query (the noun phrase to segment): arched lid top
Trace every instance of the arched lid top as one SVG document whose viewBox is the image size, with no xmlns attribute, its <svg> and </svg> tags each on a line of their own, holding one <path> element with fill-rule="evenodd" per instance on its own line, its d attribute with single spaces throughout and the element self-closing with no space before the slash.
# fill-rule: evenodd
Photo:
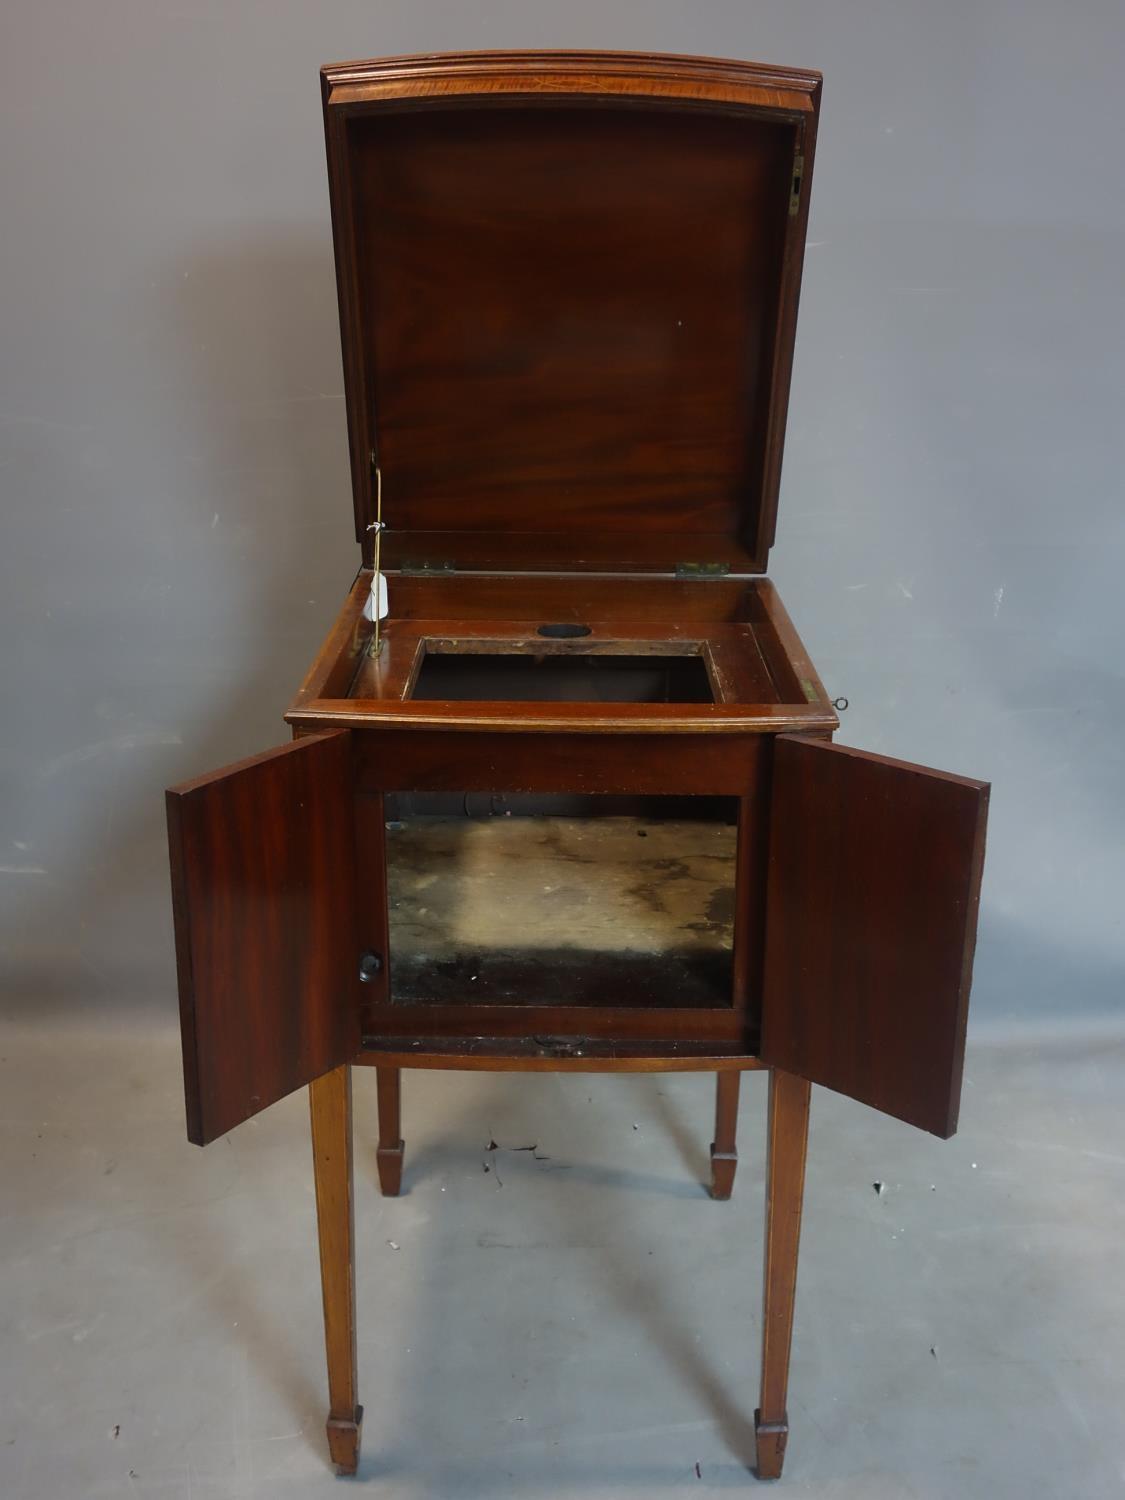
<svg viewBox="0 0 1125 1500">
<path fill-rule="evenodd" d="M 332 65 L 322 75 L 357 535 L 364 540 L 375 514 L 376 467 L 381 475 L 384 567 L 424 565 L 487 571 L 764 571 L 773 537 L 820 88 L 819 74 L 730 61 L 620 53 L 514 52 L 435 55 Z"/>
</svg>

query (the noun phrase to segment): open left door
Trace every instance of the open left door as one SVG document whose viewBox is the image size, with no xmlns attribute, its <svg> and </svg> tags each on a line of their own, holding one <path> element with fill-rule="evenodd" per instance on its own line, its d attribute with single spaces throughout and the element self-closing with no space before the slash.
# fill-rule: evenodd
<svg viewBox="0 0 1125 1500">
<path fill-rule="evenodd" d="M 989 787 L 983 783 L 817 740 L 782 735 L 776 739 L 772 791 L 761 1056 L 767 1064 L 819 1083 L 944 1138 L 956 1130 L 983 858 Z"/>
<path fill-rule="evenodd" d="M 203 1146 L 281 1098 L 355 1056 L 361 1045 L 355 917 L 355 851 L 350 734 L 342 732 L 306 738 L 171 789 L 166 793 L 189 1140 Z"/>
</svg>

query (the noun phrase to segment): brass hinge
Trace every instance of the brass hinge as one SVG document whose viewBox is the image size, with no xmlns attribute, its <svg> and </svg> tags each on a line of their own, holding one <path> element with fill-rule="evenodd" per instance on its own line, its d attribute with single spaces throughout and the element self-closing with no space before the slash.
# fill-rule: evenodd
<svg viewBox="0 0 1125 1500">
<path fill-rule="evenodd" d="M 789 206 L 789 216 L 796 216 L 799 211 L 804 168 L 804 157 L 802 152 L 798 150 L 794 155 L 792 173 Z"/>
<path fill-rule="evenodd" d="M 450 560 L 432 560 L 404 559 L 399 565 L 398 571 L 402 574 L 427 575 L 452 573 L 456 572 L 456 564 Z"/>
<path fill-rule="evenodd" d="M 713 578 L 726 576 L 729 572 L 729 565 L 723 562 L 709 561 L 682 561 L 675 564 L 675 577 L 686 579 Z"/>
</svg>

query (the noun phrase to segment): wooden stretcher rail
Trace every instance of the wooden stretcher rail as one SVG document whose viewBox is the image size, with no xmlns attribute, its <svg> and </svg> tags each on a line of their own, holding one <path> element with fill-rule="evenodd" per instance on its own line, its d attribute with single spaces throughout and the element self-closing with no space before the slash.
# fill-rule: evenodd
<svg viewBox="0 0 1125 1500">
<path fill-rule="evenodd" d="M 686 1041 L 658 1039 L 629 1042 L 600 1040 L 582 1036 L 533 1039 L 488 1036 L 479 1037 L 364 1039 L 363 1049 L 354 1059 L 355 1064 L 381 1068 L 455 1069 L 459 1070 L 599 1073 L 620 1071 L 623 1063 L 633 1072 L 674 1072 L 756 1070 L 764 1066 L 744 1042 Z"/>
</svg>

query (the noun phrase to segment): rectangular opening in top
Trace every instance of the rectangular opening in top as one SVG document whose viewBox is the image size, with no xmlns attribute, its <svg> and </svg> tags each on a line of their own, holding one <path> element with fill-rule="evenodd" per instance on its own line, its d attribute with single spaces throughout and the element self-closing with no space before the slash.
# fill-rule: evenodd
<svg viewBox="0 0 1125 1500">
<path fill-rule="evenodd" d="M 456 643 L 426 642 L 410 697 L 416 700 L 437 701 L 648 703 L 713 703 L 715 698 L 707 667 L 698 645 L 683 643 L 688 654 L 665 654 L 643 649 L 647 642 L 610 650 L 550 650 L 545 641 L 517 651 L 496 643 L 491 650 L 475 641 L 470 649 L 459 649 Z"/>
</svg>

